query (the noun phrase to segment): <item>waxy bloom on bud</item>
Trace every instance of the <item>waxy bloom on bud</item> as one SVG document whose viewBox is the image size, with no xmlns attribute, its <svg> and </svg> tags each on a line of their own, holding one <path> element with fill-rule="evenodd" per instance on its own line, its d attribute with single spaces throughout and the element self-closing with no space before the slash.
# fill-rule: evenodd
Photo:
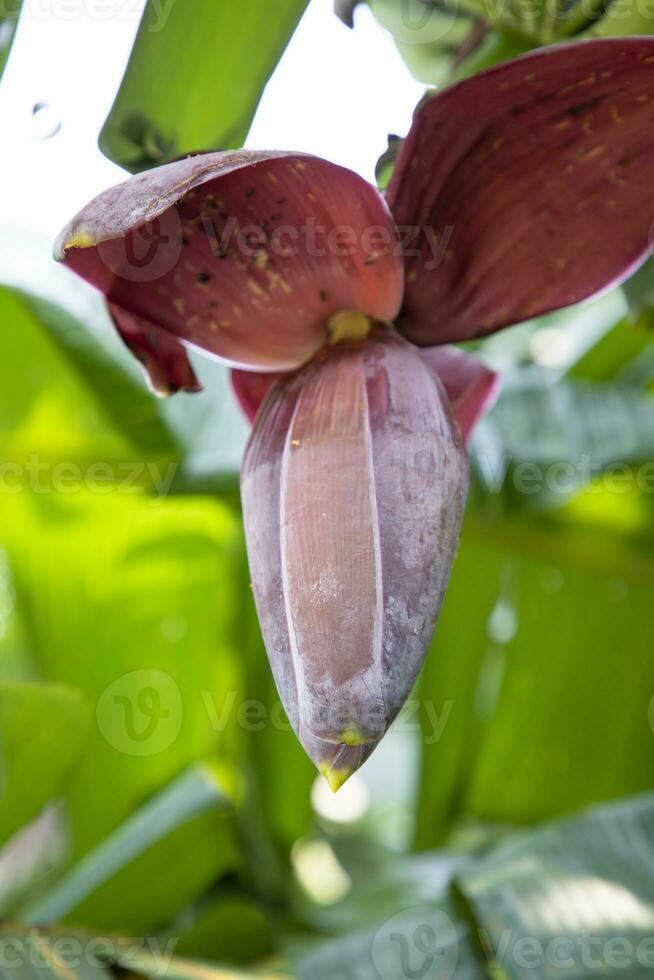
<svg viewBox="0 0 654 980">
<path fill-rule="evenodd" d="M 305 748 L 335 789 L 368 756 L 410 694 L 431 638 L 457 544 L 467 485 L 467 458 L 445 391 L 414 348 L 389 330 L 376 329 L 363 341 L 345 341 L 324 351 L 303 370 L 272 388 L 257 416 L 242 470 L 242 495 L 251 572 L 262 628 L 272 667 L 287 712 Z"/>
<path fill-rule="evenodd" d="M 85 207 L 60 236 L 55 256 L 104 292 L 116 327 L 160 394 L 199 388 L 187 350 L 197 348 L 231 364 L 234 391 L 254 426 L 243 466 L 242 491 L 249 556 L 257 606 L 271 665 L 291 722 L 310 755 L 336 788 L 370 753 L 409 694 L 431 638 L 457 545 L 466 485 L 466 464 L 462 441 L 497 395 L 498 378 L 481 363 L 463 352 L 439 345 L 468 340 L 577 302 L 627 278 L 654 249 L 654 38 L 640 37 L 589 41 L 540 50 L 453 86 L 421 103 L 400 153 L 386 198 L 349 170 L 305 154 L 245 151 L 199 155 L 157 168 L 107 191 Z"/>
</svg>

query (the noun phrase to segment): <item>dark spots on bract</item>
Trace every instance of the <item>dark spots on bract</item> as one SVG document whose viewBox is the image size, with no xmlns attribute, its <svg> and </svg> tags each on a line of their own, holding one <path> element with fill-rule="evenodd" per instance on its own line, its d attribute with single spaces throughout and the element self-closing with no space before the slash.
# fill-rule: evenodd
<svg viewBox="0 0 654 980">
<path fill-rule="evenodd" d="M 210 273 L 204 272 L 199 272 L 196 276 L 197 282 L 203 284 L 208 283 L 211 279 Z"/>
<path fill-rule="evenodd" d="M 154 350 L 158 347 L 158 338 L 156 328 L 150 327 L 147 331 L 147 338 L 149 343 Z"/>
<path fill-rule="evenodd" d="M 581 115 L 597 107 L 607 99 L 608 93 L 584 101 L 570 107 L 565 111 L 565 115 L 576 117 Z"/>
<path fill-rule="evenodd" d="M 324 289 L 320 289 L 319 292 L 319 297 L 321 302 L 326 302 L 328 299 L 328 294 Z"/>
<path fill-rule="evenodd" d="M 250 187 L 246 189 L 245 194 L 246 199 L 250 199 L 255 195 L 257 191 L 255 187 Z"/>
<path fill-rule="evenodd" d="M 273 222 L 277 222 L 283 219 L 283 214 L 278 212 L 271 215 L 271 219 L 269 219 Z"/>
</svg>

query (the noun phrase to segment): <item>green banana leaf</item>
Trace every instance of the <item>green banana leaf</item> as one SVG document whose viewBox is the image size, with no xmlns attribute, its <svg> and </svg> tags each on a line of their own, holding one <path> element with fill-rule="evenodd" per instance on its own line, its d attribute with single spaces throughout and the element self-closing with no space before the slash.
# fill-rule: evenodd
<svg viewBox="0 0 654 980">
<path fill-rule="evenodd" d="M 421 769 L 417 838 L 419 847 L 430 847 L 446 838 L 452 824 L 463 816 L 508 823 L 531 823 L 566 813 L 589 803 L 645 790 L 651 785 L 651 730 L 647 720 L 654 683 L 654 668 L 648 652 L 654 621 L 650 592 L 654 581 L 654 528 L 649 497 L 635 489 L 630 494 L 595 491 L 594 486 L 554 514 L 538 519 L 470 511 L 436 636 L 423 672 L 419 696 L 422 710 Z"/>
<path fill-rule="evenodd" d="M 196 396 L 180 396 L 163 403 L 149 394 L 129 355 L 116 342 L 106 317 L 81 321 L 42 299 L 8 288 L 0 290 L 0 310 L 4 313 L 6 390 L 14 386 L 15 397 L 3 402 L 0 428 L 5 464 L 19 469 L 2 472 L 10 490 L 0 523 L 0 543 L 9 555 L 6 572 L 14 577 L 25 644 L 37 668 L 49 676 L 75 678 L 98 705 L 117 683 L 126 708 L 105 712 L 110 730 L 95 730 L 68 790 L 76 855 L 84 852 L 125 819 L 142 797 L 160 788 L 181 766 L 219 746 L 239 752 L 249 768 L 253 847 L 260 850 L 255 866 L 264 877 L 280 858 L 270 847 L 270 836 L 283 854 L 311 822 L 310 787 L 316 775 L 283 715 L 262 643 L 252 600 L 239 513 L 234 510 L 235 477 L 247 429 L 229 389 L 225 370 L 207 359 L 197 358 L 207 392 Z M 156 691 L 164 708 L 184 706 L 182 733 L 158 752 L 140 754 L 124 735 L 125 712 L 132 703 L 136 729 L 147 729 L 149 705 L 139 708 L 143 686 Z M 243 708 L 255 700 L 264 708 L 266 725 L 242 726 Z M 217 489 L 230 491 L 221 501 L 196 496 Z M 280 866 L 267 883 L 279 889 L 283 871 Z M 94 785 L 98 767 L 106 774 L 102 787 Z"/>
<path fill-rule="evenodd" d="M 125 486 L 100 493 L 86 489 L 72 494 L 22 493 L 5 497 L 0 518 L 0 542 L 7 551 L 14 574 L 18 608 L 26 628 L 33 662 L 45 678 L 76 685 L 93 702 L 97 724 L 91 728 L 82 757 L 68 780 L 66 792 L 75 857 L 81 856 L 120 825 L 143 800 L 163 787 L 185 766 L 218 750 L 228 753 L 242 736 L 234 712 L 222 714 L 224 705 L 243 697 L 240 667 L 232 641 L 239 606 L 234 577 L 235 563 L 240 563 L 240 527 L 230 508 L 220 501 L 201 498 L 154 499 Z M 220 724 L 216 725 L 208 706 L 217 711 Z"/>
<path fill-rule="evenodd" d="M 483 422 L 473 445 L 473 456 L 479 478 L 487 491 L 497 495 L 503 489 L 510 495 L 513 507 L 560 507 L 583 488 L 605 474 L 607 481 L 614 470 L 630 472 L 654 458 L 654 399 L 634 384 L 596 383 L 576 378 L 558 380 L 550 384 L 528 383 L 528 373 L 521 382 L 521 372 L 515 372 L 493 411 Z"/>
<path fill-rule="evenodd" d="M 9 57 L 22 5 L 22 0 L 5 0 L 0 17 L 0 80 L 3 73 Z"/>
<path fill-rule="evenodd" d="M 408 977 L 429 977 L 435 980 L 485 980 L 487 975 L 476 953 L 468 924 L 457 916 L 449 898 L 444 896 L 435 904 L 417 906 L 399 911 L 375 927 L 329 941 L 297 960 L 294 965 L 295 976 L 300 980 L 334 980 L 341 977 L 378 977 L 382 980 L 404 980 Z"/>
<path fill-rule="evenodd" d="M 460 2 L 426 3 L 421 0 L 367 0 L 378 22 L 392 34 L 400 53 L 415 78 L 429 85 L 441 85 L 467 77 L 500 62 L 509 60 L 535 47 L 581 36 L 604 36 L 652 34 L 651 14 L 639 0 L 627 0 L 621 3 L 608 3 L 604 0 L 466 0 Z"/>
<path fill-rule="evenodd" d="M 244 142 L 264 87 L 283 52 L 305 8 L 308 0 L 240 0 L 236 3 L 195 0 L 191 3 L 148 2 L 121 88 L 100 137 L 101 150 L 111 159 L 134 173 L 191 151 L 239 147 Z"/>
<path fill-rule="evenodd" d="M 132 357 L 117 340 L 108 317 L 102 310 L 84 322 L 57 305 L 21 290 L 0 286 L 0 317 L 4 326 L 0 343 L 0 376 L 5 394 L 0 412 L 0 446 L 12 484 L 34 482 L 31 470 L 47 462 L 41 482 L 59 485 L 68 481 L 67 493 L 91 483 L 117 484 L 131 478 L 143 490 L 193 492 L 234 487 L 248 428 L 231 394 L 226 368 L 198 355 L 196 368 L 206 390 L 198 395 L 181 394 L 163 402 L 150 393 Z M 167 485 L 157 490 L 158 476 Z"/>
<path fill-rule="evenodd" d="M 277 946 L 277 936 L 269 911 L 244 890 L 237 890 L 227 884 L 223 888 L 214 889 L 191 906 L 187 906 L 162 938 L 174 940 L 176 960 L 180 957 L 202 959 L 207 961 L 236 964 L 243 966 L 263 961 L 274 954 Z"/>
<path fill-rule="evenodd" d="M 641 309 L 634 306 L 632 316 L 623 316 L 588 350 L 572 365 L 568 372 L 569 377 L 598 382 L 606 382 L 617 381 L 619 384 L 642 389 L 650 385 L 654 375 L 654 335 L 647 328 L 647 314 L 646 307 L 641 308 L 644 316 L 640 316 Z"/>
<path fill-rule="evenodd" d="M 381 26 L 391 34 L 401 56 L 414 77 L 429 86 L 438 86 L 470 76 L 499 62 L 509 60 L 534 47 L 537 42 L 518 29 L 520 26 L 512 16 L 488 23 L 482 16 L 481 6 L 452 3 L 425 3 L 421 0 L 368 0 L 371 10 Z M 505 2 L 501 7 L 505 13 L 508 9 Z"/>
<path fill-rule="evenodd" d="M 654 326 L 654 259 L 650 259 L 637 273 L 628 280 L 623 287 L 628 301 L 632 318 L 637 326 L 645 330 L 651 331 Z"/>
<path fill-rule="evenodd" d="M 556 976 L 565 980 L 625 976 L 633 980 L 644 980 L 654 970 L 654 796 L 650 795 L 611 806 L 603 806 L 566 821 L 547 825 L 532 832 L 513 835 L 492 848 L 489 853 L 457 876 L 457 886 L 477 922 L 479 938 L 486 950 L 492 975 L 509 980 Z"/>
<path fill-rule="evenodd" d="M 42 896 L 20 912 L 20 920 L 30 925 L 50 925 L 61 921 L 116 932 L 145 932 L 170 919 L 226 872 L 236 868 L 240 860 L 232 820 L 233 799 L 226 787 L 224 777 L 208 766 L 196 765 L 180 776 L 162 792 L 146 803 L 78 862 L 66 875 Z"/>
<path fill-rule="evenodd" d="M 3 399 L 4 427 L 17 440 L 21 436 L 17 424 L 19 407 L 27 425 L 25 438 L 34 444 L 34 432 L 28 420 L 40 417 L 51 420 L 58 400 L 61 412 L 88 413 L 90 436 L 97 444 L 99 427 L 108 442 L 110 425 L 139 451 L 172 458 L 179 445 L 155 400 L 148 392 L 138 372 L 129 364 L 128 357 L 118 358 L 98 333 L 57 305 L 21 290 L 0 286 L 0 314 L 3 324 L 6 382 L 15 386 L 15 397 Z M 17 370 L 16 359 L 39 366 L 34 381 L 27 388 L 22 382 L 27 371 Z M 42 432 L 52 439 L 62 436 L 51 423 Z M 80 446 L 77 452 L 90 451 Z M 41 398 L 46 404 L 38 405 Z"/>
<path fill-rule="evenodd" d="M 365 891 L 374 891 L 373 883 L 355 889 L 345 902 L 351 923 L 343 921 L 341 934 L 290 954 L 299 978 L 374 977 L 390 980 L 426 976 L 439 980 L 496 977 L 500 980 L 544 980 L 560 976 L 566 980 L 623 976 L 643 980 L 654 967 L 654 798 L 651 794 L 588 810 L 566 820 L 548 823 L 532 831 L 513 832 L 463 853 L 441 851 L 410 858 L 387 858 L 380 865 L 382 903 L 376 894 L 371 904 Z M 372 912 L 372 921 L 363 929 L 357 915 L 357 905 Z"/>
<path fill-rule="evenodd" d="M 90 721 L 90 705 L 81 692 L 66 685 L 26 683 L 20 681 L 0 680 L 0 843 L 4 843 L 11 835 L 37 816 L 40 810 L 64 791 L 64 781 L 82 752 Z"/>
<path fill-rule="evenodd" d="M 286 936 L 287 955 L 279 967 L 242 972 L 213 962 L 179 955 L 170 939 L 152 936 L 146 939 L 96 938 L 80 930 L 59 928 L 46 930 L 6 925 L 0 931 L 2 954 L 19 952 L 27 941 L 31 957 L 41 948 L 58 977 L 71 976 L 63 970 L 100 970 L 114 964 L 133 974 L 168 980 L 237 980 L 241 978 L 303 978 L 374 977 L 383 980 L 404 980 L 427 975 L 435 980 L 482 980 L 489 975 L 504 980 L 544 980 L 555 975 L 572 980 L 622 976 L 642 980 L 650 975 L 654 963 L 654 796 L 650 794 L 587 810 L 572 817 L 483 841 L 467 851 L 443 851 L 406 858 L 388 854 L 379 860 L 380 888 L 374 893 L 373 881 L 357 885 L 339 913 L 314 911 L 317 926 L 333 930 L 328 939 L 304 931 Z M 96 973 L 80 974 L 91 980 Z"/>
</svg>

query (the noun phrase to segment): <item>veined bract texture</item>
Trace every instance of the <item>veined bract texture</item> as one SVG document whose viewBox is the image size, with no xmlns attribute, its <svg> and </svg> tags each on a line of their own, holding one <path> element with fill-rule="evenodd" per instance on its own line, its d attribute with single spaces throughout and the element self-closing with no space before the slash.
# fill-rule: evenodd
<svg viewBox="0 0 654 980">
<path fill-rule="evenodd" d="M 245 455 L 241 484 L 249 560 L 256 603 L 272 670 L 287 714 L 304 747 L 335 789 L 367 758 L 409 696 L 431 639 L 457 546 L 468 481 L 467 455 L 440 381 L 413 347 L 389 329 L 376 327 L 365 341 L 344 341 L 324 350 L 305 368 L 274 386 L 259 410 Z"/>
</svg>

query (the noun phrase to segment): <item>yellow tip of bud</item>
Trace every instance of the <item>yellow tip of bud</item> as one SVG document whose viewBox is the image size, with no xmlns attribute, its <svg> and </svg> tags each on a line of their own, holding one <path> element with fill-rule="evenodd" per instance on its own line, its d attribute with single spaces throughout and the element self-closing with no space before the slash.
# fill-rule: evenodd
<svg viewBox="0 0 654 980">
<path fill-rule="evenodd" d="M 76 231 L 68 238 L 64 244 L 64 252 L 72 248 L 88 248 L 93 246 L 97 243 L 89 231 L 82 227 Z"/>
<path fill-rule="evenodd" d="M 341 769 L 332 768 L 327 762 L 320 766 L 320 771 L 334 793 L 347 781 L 354 771 L 347 768 Z"/>
<path fill-rule="evenodd" d="M 365 744 L 369 741 L 356 729 L 353 728 L 345 730 L 340 734 L 339 741 L 346 745 L 351 746 Z"/>
<path fill-rule="evenodd" d="M 356 311 L 340 311 L 329 318 L 327 325 L 330 343 L 334 344 L 344 340 L 362 340 L 366 338 L 372 327 L 372 320 L 363 313 Z"/>
</svg>

